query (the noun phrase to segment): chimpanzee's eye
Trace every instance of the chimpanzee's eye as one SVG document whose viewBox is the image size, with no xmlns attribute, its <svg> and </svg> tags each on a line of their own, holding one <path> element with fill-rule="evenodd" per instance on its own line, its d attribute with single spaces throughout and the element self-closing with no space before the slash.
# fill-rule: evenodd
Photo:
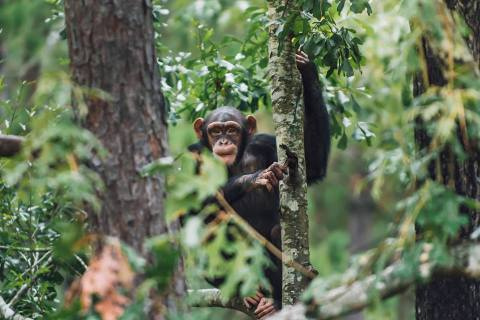
<svg viewBox="0 0 480 320">
<path fill-rule="evenodd" d="M 210 134 L 213 136 L 219 136 L 221 134 L 221 130 L 218 128 L 213 128 L 210 130 Z"/>
<path fill-rule="evenodd" d="M 238 129 L 233 127 L 229 127 L 231 128 L 228 128 L 226 133 L 229 135 L 233 135 L 238 133 Z"/>
</svg>

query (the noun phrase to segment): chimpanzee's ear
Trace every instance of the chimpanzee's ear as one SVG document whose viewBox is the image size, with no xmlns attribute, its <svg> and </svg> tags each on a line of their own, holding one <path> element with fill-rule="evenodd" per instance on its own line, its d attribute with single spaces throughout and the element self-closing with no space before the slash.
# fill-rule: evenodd
<svg viewBox="0 0 480 320">
<path fill-rule="evenodd" d="M 198 118 L 194 121 L 193 126 L 194 130 L 198 139 L 202 139 L 202 130 L 204 123 L 204 119 L 202 118 Z"/>
<path fill-rule="evenodd" d="M 256 119 L 253 115 L 249 115 L 246 117 L 247 123 L 247 131 L 249 135 L 253 135 L 256 133 L 257 129 L 257 123 Z"/>
</svg>

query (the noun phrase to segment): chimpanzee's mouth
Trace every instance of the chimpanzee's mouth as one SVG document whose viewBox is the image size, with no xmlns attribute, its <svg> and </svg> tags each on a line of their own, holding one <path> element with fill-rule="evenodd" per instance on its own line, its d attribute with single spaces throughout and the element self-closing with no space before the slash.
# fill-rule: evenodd
<svg viewBox="0 0 480 320">
<path fill-rule="evenodd" d="M 232 145 L 233 146 L 229 146 L 219 147 L 215 148 L 214 153 L 221 157 L 226 156 L 232 156 L 236 154 L 236 147 Z"/>
</svg>

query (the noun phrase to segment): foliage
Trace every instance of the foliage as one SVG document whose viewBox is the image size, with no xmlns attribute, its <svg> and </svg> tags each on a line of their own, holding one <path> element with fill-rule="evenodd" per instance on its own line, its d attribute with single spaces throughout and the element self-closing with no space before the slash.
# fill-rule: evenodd
<svg viewBox="0 0 480 320">
<path fill-rule="evenodd" d="M 479 118 L 480 84 L 477 67 L 464 40 L 470 31 L 457 14 L 449 15 L 442 1 L 432 0 L 395 1 L 337 0 L 298 0 L 295 14 L 276 21 L 267 21 L 264 1 L 154 1 L 153 13 L 163 92 L 168 101 L 172 158 L 161 159 L 144 168 L 143 175 L 167 174 L 167 215 L 170 223 L 201 207 L 204 199 L 213 196 L 227 176 L 214 159 L 204 156 L 202 173 L 195 175 L 196 158 L 184 150 L 193 140 L 189 124 L 192 119 L 220 106 L 233 105 L 243 111 L 268 115 L 270 104 L 267 64 L 267 40 L 269 27 L 275 27 L 280 36 L 289 37 L 317 62 L 330 114 L 332 132 L 339 150 L 334 150 L 329 178 L 311 190 L 312 262 L 324 277 L 348 267 L 350 241 L 355 242 L 355 234 L 347 232 L 348 225 L 361 210 L 369 211 L 371 236 L 366 247 L 377 248 L 351 258 L 350 265 L 358 269 L 355 279 L 344 273 L 326 280 L 317 280 L 305 296 L 306 301 L 337 285 L 377 272 L 402 257 L 404 275 L 415 274 L 424 241 L 433 244 L 429 257 L 439 263 L 447 261 L 446 244 L 467 221 L 464 210 L 478 210 L 478 203 L 464 198 L 429 178 L 429 166 L 447 144 L 459 159 L 466 159 L 464 136 L 457 135 L 459 119 L 469 124 L 463 129 L 473 146 L 478 139 L 480 128 Z M 15 159 L 0 160 L 0 294 L 16 311 L 34 318 L 77 319 L 83 304 L 74 302 L 69 309 L 61 309 L 66 286 L 84 272 L 86 261 L 93 256 L 90 265 L 98 262 L 91 250 L 91 235 L 86 234 L 84 206 L 99 207 L 95 193 L 102 184 L 86 164 L 104 153 L 92 135 L 77 127 L 69 107 L 72 88 L 66 72 L 67 58 L 65 42 L 61 39 L 63 27 L 62 1 L 20 0 L 0 4 L 0 52 L 8 52 L 1 61 L 0 129 L 2 133 L 26 136 L 25 148 Z M 124 319 L 140 319 L 150 289 L 165 291 L 179 255 L 178 242 L 181 237 L 190 287 L 205 287 L 202 277 L 227 277 L 223 289 L 227 296 L 240 289 L 241 294 L 251 294 L 259 283 L 264 283 L 265 249 L 226 214 L 216 223 L 203 224 L 204 218 L 217 208 L 208 207 L 187 221 L 180 237 L 156 237 L 145 242 L 154 259 L 147 261 L 125 245 L 122 250 L 134 272 L 144 277 L 138 290 L 128 298 L 133 302 L 125 310 Z M 425 67 L 424 58 L 417 53 L 421 35 L 427 37 L 434 51 L 445 59 L 447 86 L 433 87 L 420 96 L 412 97 L 413 77 Z M 419 152 L 414 143 L 415 122 L 420 118 L 433 138 L 429 149 Z M 370 309 L 366 318 L 391 318 L 396 306 L 395 301 Z M 424 231 L 422 241 L 416 244 L 415 225 Z M 84 318 L 97 319 L 98 315 L 91 309 Z M 193 313 L 171 317 L 197 319 Z M 24 285 L 28 288 L 18 299 L 14 298 Z M 211 312 L 201 311 L 202 318 L 213 317 Z M 224 254 L 236 257 L 225 262 Z"/>
<path fill-rule="evenodd" d="M 180 52 L 176 55 L 169 53 L 161 36 L 157 37 L 157 46 L 162 57 L 159 64 L 163 71 L 162 88 L 169 103 L 170 119 L 174 124 L 180 117 L 180 113 L 185 112 L 189 114 L 190 119 L 196 116 L 203 116 L 210 110 L 226 105 L 237 106 L 240 110 L 254 112 L 261 106 L 269 105 L 269 98 L 264 70 L 268 61 L 266 57 L 266 34 L 262 32 L 258 34 L 259 29 L 265 24 L 265 13 L 263 9 L 257 8 L 250 8 L 245 15 L 251 21 L 245 40 L 241 41 L 232 36 L 226 36 L 218 43 L 212 39 L 215 30 L 195 21 L 192 25 L 195 31 L 197 44 L 197 53 Z M 239 47 L 235 54 L 224 54 L 229 47 Z M 157 28 L 161 33 L 161 29 L 157 23 Z"/>
</svg>

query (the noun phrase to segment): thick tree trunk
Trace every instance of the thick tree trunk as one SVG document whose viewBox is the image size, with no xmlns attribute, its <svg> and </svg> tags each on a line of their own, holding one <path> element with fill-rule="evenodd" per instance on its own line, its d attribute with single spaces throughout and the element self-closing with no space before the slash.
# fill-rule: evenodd
<svg viewBox="0 0 480 320">
<path fill-rule="evenodd" d="M 289 37 L 285 39 L 279 39 L 276 33 L 279 24 L 274 22 L 270 29 L 269 52 L 270 63 L 269 68 L 272 81 L 272 99 L 273 117 L 277 141 L 279 159 L 280 163 L 287 163 L 287 159 L 296 164 L 290 166 L 288 179 L 280 184 L 280 197 L 282 238 L 282 247 L 284 254 L 305 266 L 309 266 L 308 220 L 307 211 L 304 148 L 303 130 L 304 116 L 301 79 L 295 63 L 295 51 Z M 308 281 L 303 275 L 291 267 L 283 265 L 282 292 L 282 305 L 289 305 L 295 303 L 307 285 Z M 286 0 L 269 1 L 269 17 L 271 21 L 278 21 L 290 15 L 295 2 Z"/>
<path fill-rule="evenodd" d="M 87 114 L 83 121 L 84 126 L 96 135 L 108 152 L 108 156 L 105 160 L 95 159 L 91 164 L 102 177 L 105 187 L 100 196 L 102 203 L 101 212 L 97 215 L 92 215 L 92 224 L 100 233 L 118 237 L 141 253 L 145 254 L 143 245 L 145 238 L 169 232 L 164 216 L 164 178 L 160 176 L 142 178 L 139 173 L 141 168 L 150 162 L 167 154 L 167 126 L 163 98 L 160 87 L 160 78 L 155 57 L 151 5 L 150 0 L 65 0 L 66 25 L 73 81 L 81 88 Z M 182 276 L 178 274 L 168 295 L 161 302 L 169 308 L 175 307 L 176 298 L 184 294 L 185 288 Z M 82 108 L 81 102 L 77 100 L 79 112 Z M 153 318 L 163 319 L 161 315 Z"/>
<path fill-rule="evenodd" d="M 465 320 L 480 319 L 480 281 L 461 275 L 437 275 L 431 282 L 425 285 L 418 286 L 416 292 L 416 320 L 445 319 L 449 320 L 460 319 Z M 431 163 L 429 167 L 430 178 L 450 186 L 459 194 L 473 199 L 480 200 L 480 187 L 478 179 L 480 175 L 478 146 L 464 146 L 464 150 L 467 156 L 466 160 L 460 160 L 448 146 L 442 151 L 439 158 Z M 465 18 L 467 23 L 473 32 L 467 42 L 478 65 L 480 65 L 480 22 L 478 18 L 480 13 L 480 2 L 476 1 L 446 1 L 451 9 L 456 8 Z M 414 86 L 415 96 L 423 93 L 427 86 L 443 86 L 447 83 L 441 63 L 429 46 L 425 39 L 421 49 L 425 55 L 428 77 L 428 85 L 420 76 L 415 79 Z M 468 215 L 470 222 L 459 234 L 459 240 L 468 239 L 472 231 L 479 227 L 479 213 L 462 207 L 462 213 Z M 416 143 L 421 151 L 429 147 L 431 139 L 426 132 L 421 121 L 417 119 L 417 126 L 415 134 Z"/>
</svg>

